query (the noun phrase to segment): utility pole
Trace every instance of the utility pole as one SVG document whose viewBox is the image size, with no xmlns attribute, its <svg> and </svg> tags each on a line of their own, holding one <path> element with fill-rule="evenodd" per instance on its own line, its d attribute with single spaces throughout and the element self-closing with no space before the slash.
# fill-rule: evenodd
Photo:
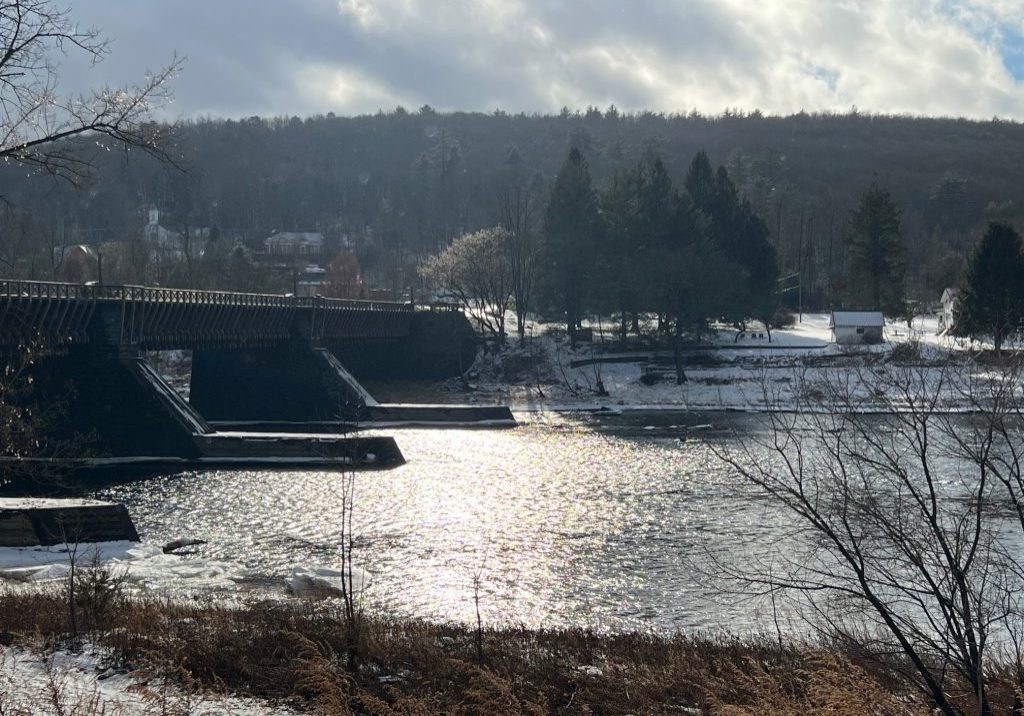
<svg viewBox="0 0 1024 716">
<path fill-rule="evenodd" d="M 802 324 L 802 272 L 798 277 L 798 322 Z"/>
<path fill-rule="evenodd" d="M 780 277 L 777 281 L 778 288 L 777 290 L 780 295 L 794 291 L 798 291 L 798 302 L 799 322 L 802 322 L 802 276 L 800 272 L 796 272 Z"/>
</svg>

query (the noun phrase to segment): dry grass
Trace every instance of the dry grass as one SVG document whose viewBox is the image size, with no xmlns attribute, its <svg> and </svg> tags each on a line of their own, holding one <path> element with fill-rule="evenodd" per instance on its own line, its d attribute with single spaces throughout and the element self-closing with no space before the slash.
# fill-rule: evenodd
<svg viewBox="0 0 1024 716">
<path fill-rule="evenodd" d="M 599 635 L 584 631 L 486 630 L 483 635 L 483 660 L 478 663 L 474 631 L 463 627 L 375 617 L 361 624 L 356 667 L 348 666 L 346 626 L 339 610 L 325 604 L 261 604 L 239 609 L 190 605 L 154 600 L 122 599 L 107 624 L 86 623 L 83 628 L 111 652 L 124 668 L 172 674 L 192 687 L 276 700 L 316 714 L 401 714 L 718 714 L 725 716 L 752 714 L 818 714 L 832 716 L 929 714 L 928 706 L 892 672 L 858 663 L 839 648 L 783 647 L 768 641 L 679 636 L 667 639 L 645 634 Z M 6 643 L 39 640 L 56 645 L 68 637 L 67 609 L 61 593 L 46 594 L 0 594 L 0 635 Z M 996 689 L 997 713 L 1010 713 L 1014 689 L 1007 686 Z"/>
</svg>

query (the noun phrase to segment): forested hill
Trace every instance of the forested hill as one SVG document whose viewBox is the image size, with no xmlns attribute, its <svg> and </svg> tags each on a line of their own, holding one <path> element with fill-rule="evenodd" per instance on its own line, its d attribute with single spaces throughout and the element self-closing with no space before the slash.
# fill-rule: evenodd
<svg viewBox="0 0 1024 716">
<path fill-rule="evenodd" d="M 499 223 L 512 186 L 523 188 L 537 209 L 530 214 L 537 223 L 553 178 L 572 145 L 582 148 L 599 189 L 617 169 L 630 167 L 642 158 L 661 157 L 675 182 L 680 184 L 695 153 L 704 148 L 714 164 L 722 164 L 771 229 L 783 272 L 802 269 L 810 300 L 827 301 L 828 274 L 842 270 L 843 242 L 849 210 L 875 175 L 901 208 L 911 294 L 928 298 L 957 279 L 965 252 L 972 246 L 984 222 L 997 217 L 1024 225 L 1024 126 L 1014 122 L 872 116 L 859 114 L 773 116 L 729 114 L 715 118 L 592 111 L 551 116 L 459 113 L 441 114 L 427 108 L 414 113 L 398 110 L 372 116 L 190 121 L 177 130 L 177 149 L 190 171 L 184 176 L 137 152 L 102 152 L 93 178 L 79 191 L 9 166 L 0 186 L 10 202 L 0 240 L 6 271 L 40 273 L 43 262 L 25 259 L 31 247 L 64 243 L 128 242 L 140 233 L 144 207 L 156 205 L 168 227 L 213 227 L 214 234 L 255 247 L 274 230 L 321 230 L 335 243 L 348 235 L 365 270 L 396 286 L 408 284 L 411 267 L 463 232 Z"/>
</svg>

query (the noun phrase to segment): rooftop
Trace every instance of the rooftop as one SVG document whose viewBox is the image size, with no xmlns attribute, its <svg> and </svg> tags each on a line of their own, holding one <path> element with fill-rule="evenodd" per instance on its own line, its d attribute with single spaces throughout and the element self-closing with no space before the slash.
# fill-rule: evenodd
<svg viewBox="0 0 1024 716">
<path fill-rule="evenodd" d="M 323 243 L 323 235 L 318 232 L 276 232 L 266 239 L 266 242 L 299 242 L 321 244 Z"/>
<path fill-rule="evenodd" d="M 884 327 L 884 317 L 881 312 L 863 311 L 833 311 L 830 318 L 829 324 L 829 328 L 842 327 Z"/>
</svg>

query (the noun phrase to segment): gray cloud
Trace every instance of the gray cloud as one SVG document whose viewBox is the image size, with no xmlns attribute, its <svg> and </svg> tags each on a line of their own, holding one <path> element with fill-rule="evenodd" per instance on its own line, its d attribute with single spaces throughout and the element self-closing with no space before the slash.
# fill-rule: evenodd
<svg viewBox="0 0 1024 716">
<path fill-rule="evenodd" d="M 295 0 L 286 3 L 233 0 L 90 0 L 74 9 L 79 22 L 101 26 L 115 42 L 109 60 L 94 68 L 69 60 L 65 68 L 66 86 L 77 89 L 103 82 L 123 84 L 164 63 L 176 52 L 189 58 L 174 87 L 177 102 L 167 111 L 173 116 L 301 115 L 318 112 L 363 113 L 402 104 L 411 108 L 427 103 L 439 109 L 557 111 L 561 106 L 616 105 L 624 109 L 715 112 L 734 107 L 784 113 L 801 110 L 842 110 L 856 104 L 862 110 L 989 117 L 996 114 L 1024 119 L 1024 88 L 1006 67 L 1024 28 L 1024 7 L 1016 0 L 727 0 Z"/>
</svg>

